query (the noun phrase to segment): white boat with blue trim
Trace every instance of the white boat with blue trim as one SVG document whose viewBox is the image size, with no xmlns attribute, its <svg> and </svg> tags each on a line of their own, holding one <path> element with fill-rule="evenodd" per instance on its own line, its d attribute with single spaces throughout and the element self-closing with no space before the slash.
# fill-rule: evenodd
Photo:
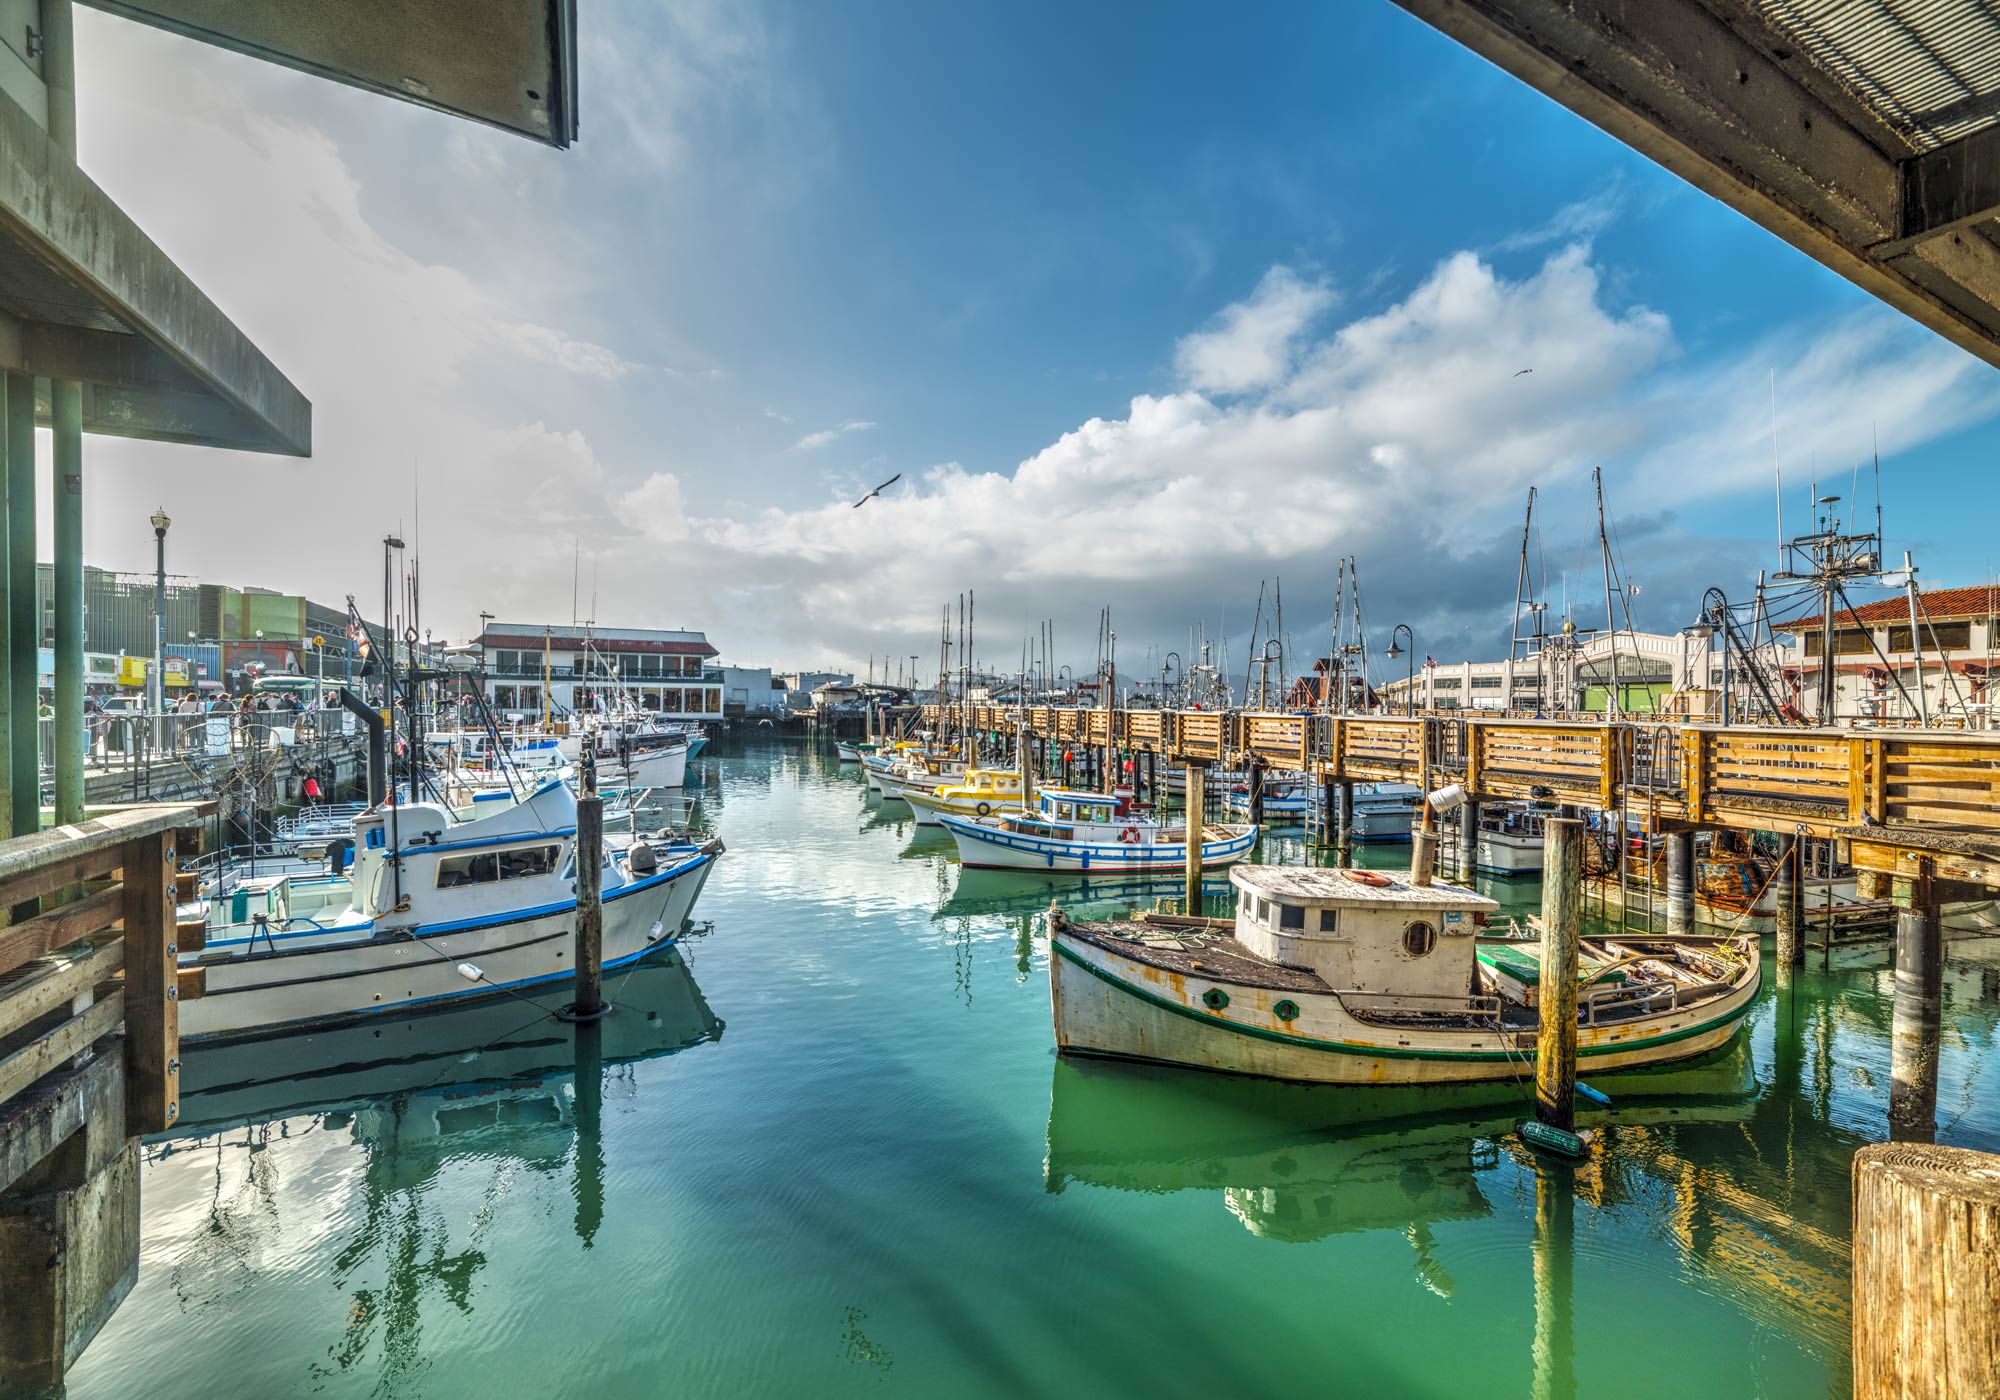
<svg viewBox="0 0 2000 1400">
<path fill-rule="evenodd" d="M 1539 942 L 1480 937 L 1484 920 L 1500 906 L 1468 889 L 1444 883 L 1417 884 L 1381 872 L 1252 865 L 1230 871 L 1238 903 L 1234 921 L 1151 914 L 1120 922 L 1071 922 L 1059 909 L 1049 911 L 1051 999 L 1057 1049 L 1064 1053 L 1100 1055 L 1283 1080 L 1350 1084 L 1449 1083 L 1533 1077 L 1539 1012 Z M 1697 1057 L 1726 1043 L 1740 1028 L 1760 986 L 1760 957 L 1756 938 L 1615 936 L 1584 940 L 1579 995 L 1579 1069 L 1589 1074 Z"/>
<path fill-rule="evenodd" d="M 518 801 L 466 819 L 433 802 L 378 803 L 353 819 L 352 866 L 345 840 L 329 844 L 326 868 L 309 876 L 291 869 L 235 882 L 227 895 L 198 906 L 207 924 L 204 948 L 181 953 L 181 966 L 206 969 L 206 993 L 180 1007 L 181 1034 L 193 1038 L 263 1032 L 548 984 L 574 976 L 576 796 L 566 780 L 551 779 Z M 714 838 L 607 836 L 601 887 L 604 968 L 615 969 L 675 943 L 723 846 Z"/>
<path fill-rule="evenodd" d="M 1172 872 L 1187 868 L 1187 830 L 1183 824 L 1166 825 L 1136 805 L 1130 788 L 1108 794 L 1061 789 L 1040 789 L 1035 810 L 979 817 L 940 812 L 937 820 L 956 840 L 961 865 L 967 868 L 1104 873 Z M 1203 827 L 1200 856 L 1203 868 L 1225 867 L 1243 859 L 1256 843 L 1260 830 L 1255 824 L 1222 824 Z"/>
</svg>

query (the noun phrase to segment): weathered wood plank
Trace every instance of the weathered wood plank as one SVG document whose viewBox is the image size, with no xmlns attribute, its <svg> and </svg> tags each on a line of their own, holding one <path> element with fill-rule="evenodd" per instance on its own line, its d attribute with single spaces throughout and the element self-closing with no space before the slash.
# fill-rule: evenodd
<svg viewBox="0 0 2000 1400">
<path fill-rule="evenodd" d="M 114 926 L 123 915 L 124 899 L 122 888 L 115 885 L 86 898 L 39 915 L 0 931 L 0 973 L 5 973 L 68 944 Z"/>
<path fill-rule="evenodd" d="M 118 990 L 99 1000 L 82 1015 L 71 1019 L 17 1050 L 0 1062 L 0 1103 L 5 1102 L 85 1050 L 98 1039 L 114 1031 L 124 1016 L 125 993 Z"/>
<path fill-rule="evenodd" d="M 80 945 L 73 955 L 50 959 L 45 966 L 35 967 L 0 991 L 0 1037 L 10 1036 L 41 1017 L 71 1002 L 74 998 L 115 975 L 123 964 L 123 940 L 113 935 L 100 943 Z"/>
</svg>

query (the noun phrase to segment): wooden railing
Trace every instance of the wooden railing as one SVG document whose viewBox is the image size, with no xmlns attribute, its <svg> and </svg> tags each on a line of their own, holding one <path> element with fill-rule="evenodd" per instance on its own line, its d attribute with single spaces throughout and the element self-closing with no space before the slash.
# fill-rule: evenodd
<svg viewBox="0 0 2000 1400">
<path fill-rule="evenodd" d="M 201 972 L 178 970 L 178 953 L 201 947 L 203 923 L 176 924 L 176 904 L 193 893 L 179 865 L 199 852 L 201 807 L 178 805 L 131 808 L 0 843 L 0 908 L 13 910 L 12 924 L 0 930 L 0 1119 L 12 1101 L 124 1030 L 126 1133 L 164 1131 L 179 1117 L 179 1002 L 204 990 Z"/>
<path fill-rule="evenodd" d="M 1487 714 L 1346 716 L 1228 711 L 1125 711 L 1037 708 L 1025 716 L 1032 732 L 1069 743 L 1114 743 L 1181 761 L 1228 764 L 1256 757 L 1271 766 L 1302 769 L 1318 777 L 1360 781 L 1456 781 L 1481 798 L 1550 800 L 1599 809 L 1644 809 L 1652 818 L 1829 836 L 1864 828 L 1992 833 L 2000 850 L 2000 732 L 1716 725 L 1668 715 L 1550 720 Z M 1022 712 L 996 707 L 976 712 L 975 724 L 1012 733 Z"/>
</svg>

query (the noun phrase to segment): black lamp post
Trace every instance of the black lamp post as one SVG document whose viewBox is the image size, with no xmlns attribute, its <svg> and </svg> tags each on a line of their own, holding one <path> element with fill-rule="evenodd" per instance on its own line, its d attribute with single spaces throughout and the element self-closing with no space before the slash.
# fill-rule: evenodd
<svg viewBox="0 0 2000 1400">
<path fill-rule="evenodd" d="M 1408 677 L 1406 687 L 1406 714 L 1414 716 L 1414 633 L 1408 625 L 1399 623 L 1392 630 L 1390 647 L 1385 655 L 1392 660 L 1404 655 L 1408 657 Z M 1399 633 L 1408 639 L 1408 648 L 1400 648 L 1394 640 Z"/>
<path fill-rule="evenodd" d="M 153 657 L 148 689 L 148 706 L 152 713 L 152 740 L 156 752 L 165 747 L 164 694 L 163 684 L 165 583 L 164 562 L 164 543 L 171 521 L 163 507 L 154 512 L 150 519 L 156 536 L 156 579 Z"/>
</svg>

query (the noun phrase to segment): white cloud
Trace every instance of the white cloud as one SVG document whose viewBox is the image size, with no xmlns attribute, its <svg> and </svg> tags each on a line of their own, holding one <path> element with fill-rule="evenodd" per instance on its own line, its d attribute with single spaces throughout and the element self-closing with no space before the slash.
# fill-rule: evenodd
<svg viewBox="0 0 2000 1400">
<path fill-rule="evenodd" d="M 1623 216 L 1628 204 L 1628 187 L 1623 177 L 1614 173 L 1599 190 L 1558 210 L 1548 222 L 1536 228 L 1517 232 L 1497 241 L 1491 248 L 1497 252 L 1517 252 L 1557 244 L 1588 243 Z"/>
<path fill-rule="evenodd" d="M 1175 364 L 1186 386 L 1206 393 L 1238 394 L 1273 386 L 1287 374 L 1294 344 L 1311 323 L 1334 303 L 1333 293 L 1323 282 L 1306 280 L 1286 266 L 1269 269 L 1250 298 L 1225 309 L 1209 327 L 1181 338 L 1176 347 Z"/>
<path fill-rule="evenodd" d="M 557 329 L 528 323 L 496 321 L 490 326 L 495 339 L 528 358 L 574 373 L 607 380 L 619 380 L 636 368 L 612 350 L 585 340 L 576 339 Z"/>
<path fill-rule="evenodd" d="M 850 420 L 838 426 L 806 434 L 793 444 L 792 451 L 810 451 L 826 446 L 846 435 L 859 432 L 872 431 L 878 426 L 875 422 L 864 420 Z"/>
</svg>

